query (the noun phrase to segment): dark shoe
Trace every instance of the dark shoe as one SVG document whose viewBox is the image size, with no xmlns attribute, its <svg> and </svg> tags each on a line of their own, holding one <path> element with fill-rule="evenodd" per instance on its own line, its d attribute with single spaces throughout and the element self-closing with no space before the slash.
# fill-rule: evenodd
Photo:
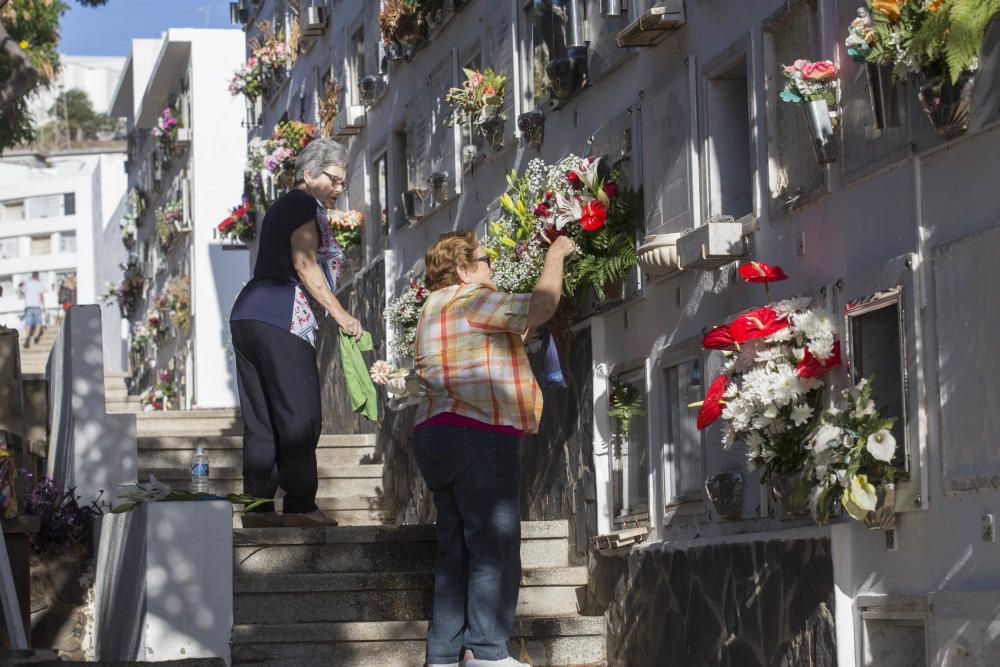
<svg viewBox="0 0 1000 667">
<path fill-rule="evenodd" d="M 31 341 L 30 336 L 25 339 L 24 348 L 27 349 L 25 350 L 30 349 L 30 345 Z"/>
<path fill-rule="evenodd" d="M 282 525 L 282 519 L 275 511 L 269 512 L 248 512 L 243 514 L 242 519 L 242 524 L 244 528 L 263 528 L 278 527 Z"/>
<path fill-rule="evenodd" d="M 328 527 L 337 526 L 338 522 L 333 518 L 328 516 L 320 510 L 315 510 L 308 513 L 283 513 L 281 517 L 281 522 L 284 527 Z"/>
</svg>

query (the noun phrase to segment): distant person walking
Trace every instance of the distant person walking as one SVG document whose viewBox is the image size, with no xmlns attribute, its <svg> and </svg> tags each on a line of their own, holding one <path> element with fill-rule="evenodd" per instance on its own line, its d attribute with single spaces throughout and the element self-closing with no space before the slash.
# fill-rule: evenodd
<svg viewBox="0 0 1000 667">
<path fill-rule="evenodd" d="M 260 225 L 258 253 L 251 280 L 242 290 L 233 307 L 230 319 L 244 428 L 243 445 L 244 493 L 263 498 L 274 498 L 279 486 L 285 491 L 282 516 L 277 516 L 272 502 L 244 514 L 243 527 L 336 525 L 336 521 L 319 510 L 315 502 L 318 486 L 316 451 L 322 427 L 319 377 L 314 339 L 320 322 L 328 312 L 347 335 L 360 339 L 363 332 L 360 322 L 342 307 L 335 294 L 345 255 L 334 237 L 326 212 L 346 189 L 347 152 L 342 144 L 320 137 L 304 148 L 296 160 L 295 187 L 272 204 Z"/>
<path fill-rule="evenodd" d="M 24 301 L 24 325 L 26 329 L 25 349 L 29 349 L 33 338 L 36 344 L 40 341 L 44 328 L 44 320 L 43 315 L 45 306 L 44 301 L 44 286 L 40 280 L 38 271 L 34 271 L 29 279 L 23 283 L 21 287 Z"/>
<path fill-rule="evenodd" d="M 68 311 L 72 306 L 76 304 L 77 291 L 76 287 L 75 276 L 71 274 L 64 277 L 60 285 L 58 292 L 58 300 L 63 311 Z"/>
<path fill-rule="evenodd" d="M 443 234 L 425 255 L 426 281 L 430 292 L 419 319 L 415 344 L 416 371 L 426 392 L 416 411 L 412 448 L 419 468 L 431 492 L 436 506 L 437 557 L 432 618 L 426 641 L 426 661 L 429 667 L 508 667 L 527 667 L 508 655 L 507 642 L 512 631 L 521 577 L 520 546 L 520 435 L 537 432 L 542 410 L 542 395 L 524 350 L 524 341 L 531 329 L 551 319 L 560 300 L 565 258 L 576 249 L 572 240 L 562 235 L 547 250 L 541 275 L 532 294 L 511 294 L 497 291 L 489 257 L 473 232 L 463 231 Z"/>
</svg>

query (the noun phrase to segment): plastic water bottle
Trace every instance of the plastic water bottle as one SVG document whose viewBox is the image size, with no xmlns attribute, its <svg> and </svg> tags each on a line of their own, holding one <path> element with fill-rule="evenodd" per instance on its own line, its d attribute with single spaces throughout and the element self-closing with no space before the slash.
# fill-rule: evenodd
<svg viewBox="0 0 1000 667">
<path fill-rule="evenodd" d="M 195 493 L 202 492 L 208 493 L 209 467 L 209 460 L 204 448 L 199 446 L 196 449 L 192 459 L 191 470 L 191 478 L 190 491 Z"/>
</svg>

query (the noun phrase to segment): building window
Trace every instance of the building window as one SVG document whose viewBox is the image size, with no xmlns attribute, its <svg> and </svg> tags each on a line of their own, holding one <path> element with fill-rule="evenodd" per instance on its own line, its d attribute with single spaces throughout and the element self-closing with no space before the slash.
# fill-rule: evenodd
<svg viewBox="0 0 1000 667">
<path fill-rule="evenodd" d="M 34 197 L 27 200 L 28 207 L 27 216 L 30 219 L 40 218 L 41 219 L 63 216 L 64 198 L 63 194 Z"/>
<path fill-rule="evenodd" d="M 906 406 L 906 382 L 904 356 L 904 324 L 901 300 L 901 288 L 895 288 L 866 299 L 849 303 L 847 309 L 849 356 L 852 382 L 857 383 L 864 377 L 872 381 L 872 397 L 883 418 L 896 418 L 891 431 L 897 443 L 897 451 L 894 463 L 900 471 L 908 471 L 909 451 Z"/>
<path fill-rule="evenodd" d="M 60 233 L 59 250 L 61 254 L 69 254 L 77 252 L 77 240 L 75 231 L 69 231 Z"/>
<path fill-rule="evenodd" d="M 20 221 L 25 219 L 25 208 L 23 199 L 16 201 L 10 201 L 4 202 L 0 208 L 0 213 L 2 213 L 2 222 L 13 222 Z"/>
<path fill-rule="evenodd" d="M 0 275 L 0 297 L 12 297 L 16 296 L 14 286 L 14 277 L 11 275 Z"/>
<path fill-rule="evenodd" d="M 710 68 L 705 80 L 705 114 L 704 123 L 705 139 L 705 174 L 708 216 L 729 215 L 737 219 L 753 213 L 753 161 L 750 106 L 751 87 L 748 80 L 748 60 L 745 46 L 741 44 L 736 54 Z"/>
<path fill-rule="evenodd" d="M 704 476 L 704 456 L 701 435 L 697 428 L 697 410 L 687 407 L 692 403 L 702 400 L 702 366 L 699 358 L 692 358 L 662 370 L 662 443 L 661 447 L 664 501 L 666 505 L 677 504 L 700 497 Z"/>
<path fill-rule="evenodd" d="M 648 498 L 649 456 L 647 420 L 645 416 L 645 399 L 646 395 L 645 372 L 643 368 L 615 375 L 611 383 L 610 409 L 614 411 L 616 405 L 627 404 L 634 406 L 634 415 L 630 420 L 612 416 L 612 480 L 615 514 L 619 516 L 648 511 Z"/>
<path fill-rule="evenodd" d="M 75 205 L 75 193 L 65 193 L 63 196 L 63 215 L 69 216 L 76 214 Z"/>
<path fill-rule="evenodd" d="M 47 236 L 31 236 L 31 250 L 30 254 L 33 256 L 52 255 L 52 247 L 51 236 L 45 235 Z"/>
<path fill-rule="evenodd" d="M 12 238 L 0 239 L 0 259 L 13 259 L 19 257 L 19 238 Z"/>
</svg>

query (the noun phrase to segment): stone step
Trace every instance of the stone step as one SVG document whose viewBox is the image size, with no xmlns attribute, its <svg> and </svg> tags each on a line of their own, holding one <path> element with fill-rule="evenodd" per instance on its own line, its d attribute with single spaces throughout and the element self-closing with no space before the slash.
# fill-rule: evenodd
<svg viewBox="0 0 1000 667">
<path fill-rule="evenodd" d="M 429 618 L 432 606 L 434 573 L 430 570 L 419 572 L 340 573 L 304 574 L 237 575 L 234 580 L 234 623 L 274 623 L 409 620 Z M 587 584 L 587 567 L 524 569 L 517 609 L 518 616 L 534 616 L 570 615 L 577 612 L 576 588 Z"/>
<path fill-rule="evenodd" d="M 275 667 L 326 667 L 330 665 L 396 667 L 411 667 L 423 661 L 427 621 L 391 621 L 360 623 L 310 623 L 258 625 L 236 624 L 233 628 L 233 666 L 267 665 Z M 546 618 L 520 618 L 516 620 L 508 647 L 510 654 L 538 667 L 573 665 L 606 665 L 605 636 L 605 623 L 602 617 L 567 616 Z"/>
<path fill-rule="evenodd" d="M 363 476 L 348 476 L 357 468 L 382 468 L 381 464 L 373 466 L 347 466 L 328 468 L 320 471 L 317 494 L 320 497 L 344 497 L 365 496 L 378 497 L 381 493 L 382 481 L 381 474 L 371 477 L 369 471 L 363 471 Z M 217 494 L 243 493 L 243 480 L 231 467 L 218 473 L 210 472 L 209 492 Z M 175 487 L 185 487 L 190 480 L 190 468 L 184 469 L 165 469 L 139 470 L 139 480 L 147 480 L 151 472 L 157 479 Z M 334 471 L 344 476 L 330 476 Z M 279 495 L 283 494 L 279 488 Z"/>
<path fill-rule="evenodd" d="M 242 435 L 243 429 L 241 414 L 238 409 L 211 409 L 143 412 L 137 416 L 137 436 L 181 436 Z"/>
<path fill-rule="evenodd" d="M 195 448 L 199 446 L 204 447 L 212 469 L 224 467 L 241 468 L 243 459 L 242 444 L 242 436 L 217 436 L 205 438 L 139 438 L 138 444 L 139 466 L 143 468 L 175 468 L 182 469 L 189 464 Z M 321 441 L 316 451 L 318 466 L 342 466 L 374 464 L 374 446 L 345 447 L 341 446 L 328 447 Z"/>
<path fill-rule="evenodd" d="M 242 450 L 242 434 L 236 436 L 214 435 L 170 436 L 143 435 L 138 438 L 138 450 L 160 449 L 164 450 L 181 449 L 192 449 L 198 445 L 212 450 L 223 449 Z M 371 434 L 346 435 L 341 434 L 335 435 L 321 435 L 318 444 L 318 448 L 375 448 L 375 435 Z"/>
<path fill-rule="evenodd" d="M 332 528 L 259 528 L 234 530 L 234 574 L 416 571 L 432 569 L 436 550 L 434 527 L 430 525 L 404 525 L 400 526 L 340 526 Z M 549 568 L 569 566 L 568 525 L 563 521 L 549 522 L 522 522 L 521 559 L 523 568 Z"/>
<path fill-rule="evenodd" d="M 317 497 L 316 503 L 320 510 L 337 520 L 341 526 L 371 526 L 390 525 L 395 522 L 394 504 L 391 498 L 385 497 L 347 496 L 343 497 Z M 242 529 L 242 513 L 235 512 L 233 524 L 234 529 Z M 283 509 L 283 498 L 279 497 L 275 501 L 276 510 L 280 513 Z"/>
</svg>

